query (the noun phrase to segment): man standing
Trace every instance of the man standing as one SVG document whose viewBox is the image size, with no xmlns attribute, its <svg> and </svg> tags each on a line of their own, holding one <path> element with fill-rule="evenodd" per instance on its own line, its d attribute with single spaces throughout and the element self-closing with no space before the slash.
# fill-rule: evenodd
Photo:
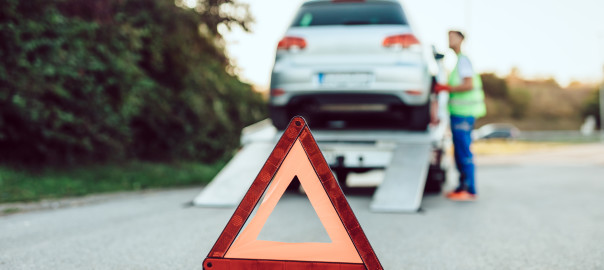
<svg viewBox="0 0 604 270">
<path fill-rule="evenodd" d="M 454 154 L 457 168 L 460 174 L 459 185 L 454 191 L 447 193 L 446 197 L 452 200 L 459 201 L 472 201 L 476 199 L 475 172 L 475 167 L 472 153 L 470 147 L 472 141 L 471 134 L 476 119 L 486 115 L 486 107 L 484 101 L 484 93 L 482 87 L 482 83 L 479 74 L 475 73 L 468 57 L 461 53 L 461 46 L 465 36 L 459 31 L 449 31 L 449 46 L 457 55 L 457 64 L 449 76 L 448 85 L 435 84 L 435 91 L 438 93 L 444 91 L 450 92 L 449 102 L 448 107 L 451 120 L 450 124 L 453 138 Z"/>
</svg>

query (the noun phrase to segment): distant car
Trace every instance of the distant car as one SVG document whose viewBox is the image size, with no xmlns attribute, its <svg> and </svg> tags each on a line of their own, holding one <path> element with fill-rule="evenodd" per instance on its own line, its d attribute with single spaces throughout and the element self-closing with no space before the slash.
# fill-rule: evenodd
<svg viewBox="0 0 604 270">
<path fill-rule="evenodd" d="M 472 135 L 473 140 L 492 139 L 513 139 L 517 138 L 520 132 L 518 128 L 511 124 L 503 123 L 495 123 L 493 124 L 487 124 L 473 131 L 471 135 Z"/>
<path fill-rule="evenodd" d="M 360 123 L 377 126 L 384 124 L 394 124 L 400 127 L 425 131 L 429 122 L 429 97 L 436 71 L 436 63 L 432 51 L 424 48 L 416 37 L 398 0 L 316 0 L 303 3 L 283 38 L 278 44 L 274 67 L 272 71 L 269 110 L 274 125 L 279 129 L 284 129 L 293 115 L 303 115 L 315 129 L 335 122 L 337 127 L 349 127 L 353 124 Z"/>
</svg>

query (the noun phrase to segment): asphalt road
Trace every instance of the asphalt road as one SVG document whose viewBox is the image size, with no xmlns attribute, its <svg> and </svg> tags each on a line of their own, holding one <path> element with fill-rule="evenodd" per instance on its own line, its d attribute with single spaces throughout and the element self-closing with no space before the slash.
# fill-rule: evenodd
<svg viewBox="0 0 604 270">
<path fill-rule="evenodd" d="M 479 201 L 472 203 L 457 203 L 448 201 L 441 196 L 424 196 L 423 211 L 417 214 L 376 214 L 369 211 L 370 196 L 364 195 L 350 195 L 348 200 L 385 269 L 604 269 L 604 162 L 599 158 L 604 152 L 591 150 L 590 154 L 576 154 L 567 162 L 565 155 L 544 152 L 532 159 L 524 155 L 502 157 L 479 157 L 478 179 L 480 196 Z M 185 206 L 199 192 L 199 188 L 186 189 L 125 194 L 105 197 L 87 204 L 51 210 L 42 210 L 0 217 L 0 269 L 201 269 L 203 260 L 231 215 L 234 209 L 208 209 Z M 324 241 L 326 236 L 304 195 L 288 194 L 282 198 L 259 237 L 266 240 L 293 241 Z M 550 162 L 543 162 L 542 158 L 554 156 Z"/>
</svg>

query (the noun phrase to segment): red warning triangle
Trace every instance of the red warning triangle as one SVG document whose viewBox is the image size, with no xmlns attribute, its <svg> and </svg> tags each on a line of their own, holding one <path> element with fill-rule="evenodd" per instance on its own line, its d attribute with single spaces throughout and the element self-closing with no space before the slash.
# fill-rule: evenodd
<svg viewBox="0 0 604 270">
<path fill-rule="evenodd" d="M 285 131 L 265 164 L 236 210 L 202 265 L 206 270 L 227 269 L 370 269 L 383 269 L 344 195 L 303 118 L 294 117 Z M 287 243 L 261 240 L 257 239 L 263 226 L 294 176 L 297 176 L 322 224 L 331 240 L 329 243 Z M 258 209 L 248 224 L 242 229 L 258 203 Z"/>
</svg>

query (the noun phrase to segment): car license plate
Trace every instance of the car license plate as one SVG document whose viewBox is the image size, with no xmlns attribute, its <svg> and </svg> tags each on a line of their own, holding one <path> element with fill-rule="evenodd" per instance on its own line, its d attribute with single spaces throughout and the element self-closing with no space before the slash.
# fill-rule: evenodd
<svg viewBox="0 0 604 270">
<path fill-rule="evenodd" d="M 341 87 L 364 86 L 368 86 L 372 83 L 374 79 L 374 75 L 370 73 L 365 73 L 360 72 L 356 73 L 317 73 L 317 81 L 320 86 L 331 87 Z"/>
</svg>

